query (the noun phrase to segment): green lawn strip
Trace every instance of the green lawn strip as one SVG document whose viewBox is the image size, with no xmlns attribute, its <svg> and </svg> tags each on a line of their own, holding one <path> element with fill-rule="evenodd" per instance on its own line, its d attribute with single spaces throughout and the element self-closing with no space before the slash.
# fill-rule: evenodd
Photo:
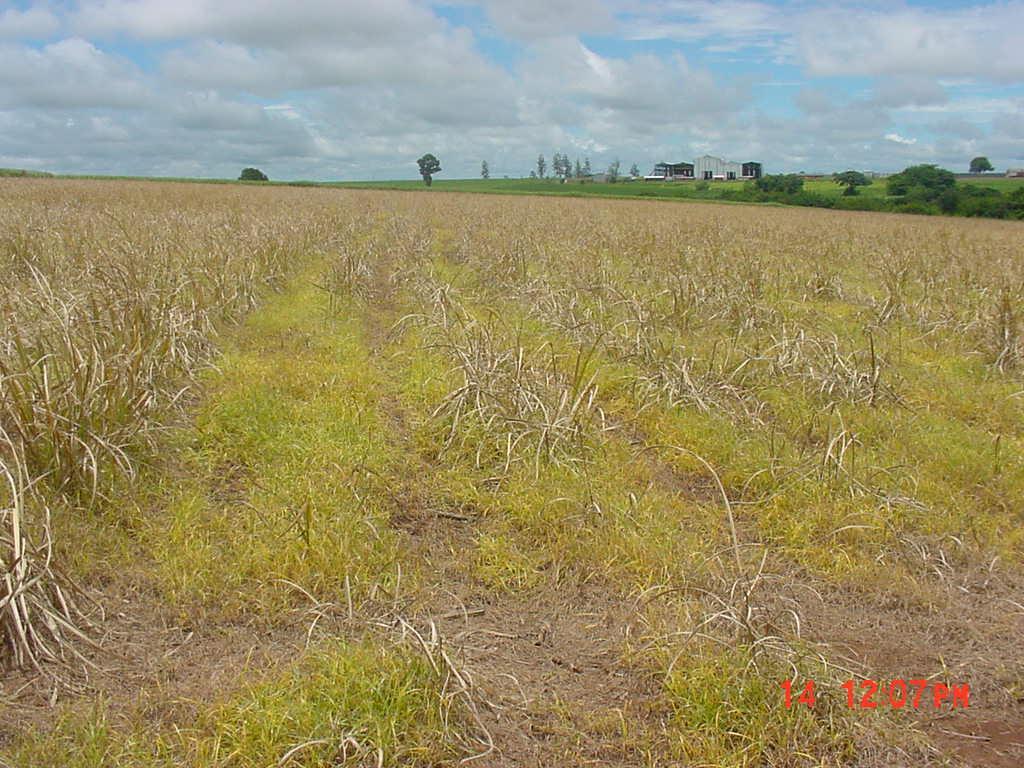
<svg viewBox="0 0 1024 768">
<path fill-rule="evenodd" d="M 419 653 L 402 646 L 386 647 L 369 641 L 350 643 L 322 642 L 291 665 L 202 708 L 196 723 L 181 723 L 172 728 L 157 729 L 143 720 L 114 715 L 102 701 L 85 711 L 69 711 L 52 731 L 26 734 L 2 757 L 7 765 L 29 768 L 50 765 L 66 768 L 167 768 L 186 765 L 195 768 L 263 768 L 281 763 L 290 754 L 286 765 L 311 768 L 331 765 L 435 766 L 457 762 L 456 736 L 452 730 L 454 699 L 443 694 L 444 680 Z"/>
<path fill-rule="evenodd" d="M 288 291 L 271 299 L 232 336 L 215 371 L 206 377 L 204 397 L 197 410 L 194 424 L 181 439 L 182 478 L 170 478 L 163 489 L 168 493 L 165 513 L 151 516 L 142 533 L 160 583 L 173 604 L 195 604 L 221 612 L 259 612 L 270 615 L 295 601 L 296 591 L 286 580 L 327 601 L 368 596 L 376 585 L 388 586 L 395 577 L 400 543 L 388 527 L 385 497 L 371 492 L 367 472 L 389 465 L 393 448 L 379 406 L 379 382 L 369 361 L 359 320 L 348 312 L 327 313 L 327 295 L 313 284 L 315 276 L 306 274 Z"/>
</svg>

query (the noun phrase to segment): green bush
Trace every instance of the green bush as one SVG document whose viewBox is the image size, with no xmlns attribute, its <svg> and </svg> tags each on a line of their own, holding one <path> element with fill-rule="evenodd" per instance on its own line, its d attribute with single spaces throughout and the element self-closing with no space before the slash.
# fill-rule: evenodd
<svg viewBox="0 0 1024 768">
<path fill-rule="evenodd" d="M 758 190 L 769 193 L 781 193 L 793 195 L 799 193 L 803 190 L 804 178 L 797 174 L 774 174 L 764 176 L 756 180 L 755 184 Z"/>
<path fill-rule="evenodd" d="M 963 216 L 972 217 L 1006 218 L 1011 217 L 1013 210 L 1013 195 L 1004 195 L 997 189 L 972 185 L 963 185 L 959 190 L 958 202 L 956 213 Z M 1022 191 L 1017 189 L 1014 194 Z"/>
<path fill-rule="evenodd" d="M 939 208 L 943 213 L 952 214 L 956 212 L 960 201 L 960 195 L 954 186 L 945 190 L 936 198 L 936 202 Z"/>
<path fill-rule="evenodd" d="M 893 204 L 889 201 L 881 197 L 847 196 L 842 196 L 834 201 L 834 208 L 841 210 L 856 210 L 882 212 L 893 211 Z"/>
<path fill-rule="evenodd" d="M 896 205 L 895 210 L 902 213 L 906 213 L 928 215 L 936 215 L 940 212 L 937 207 L 924 202 L 916 201 L 904 202 Z"/>
</svg>

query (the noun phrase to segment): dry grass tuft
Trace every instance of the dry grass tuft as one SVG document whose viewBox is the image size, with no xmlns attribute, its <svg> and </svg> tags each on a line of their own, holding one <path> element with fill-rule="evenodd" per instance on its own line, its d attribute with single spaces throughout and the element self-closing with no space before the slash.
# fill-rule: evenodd
<svg viewBox="0 0 1024 768">
<path fill-rule="evenodd" d="M 8 434 L 0 433 L 0 446 L 6 449 L 0 455 L 0 475 L 6 487 L 0 489 L 0 627 L 4 637 L 5 666 L 20 668 L 31 667 L 42 673 L 46 662 L 61 662 L 72 656 L 85 660 L 77 651 L 75 641 L 94 642 L 85 633 L 91 626 L 89 619 L 77 605 L 78 590 L 72 582 L 60 572 L 54 560 L 50 511 L 45 502 L 31 487 L 26 468 L 17 459 L 18 454 Z"/>
</svg>

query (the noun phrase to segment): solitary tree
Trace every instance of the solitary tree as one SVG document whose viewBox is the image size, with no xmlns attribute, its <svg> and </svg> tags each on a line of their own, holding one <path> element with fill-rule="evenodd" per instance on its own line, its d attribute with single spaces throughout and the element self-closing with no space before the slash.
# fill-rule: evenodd
<svg viewBox="0 0 1024 768">
<path fill-rule="evenodd" d="M 538 155 L 537 162 L 537 176 L 542 179 L 546 177 L 545 176 L 547 165 L 544 156 L 542 155 Z"/>
<path fill-rule="evenodd" d="M 417 160 L 419 172 L 423 179 L 425 184 L 429 187 L 432 183 L 432 176 L 442 171 L 439 161 L 433 154 L 428 153 Z"/>
<path fill-rule="evenodd" d="M 592 171 L 590 163 L 589 158 L 585 158 L 583 167 L 582 171 L 584 177 L 588 177 L 592 175 Z"/>
<path fill-rule="evenodd" d="M 251 167 L 243 169 L 238 180 L 247 181 L 269 181 L 269 178 L 259 169 Z"/>
<path fill-rule="evenodd" d="M 616 183 L 618 180 L 620 172 L 620 161 L 616 158 L 610 165 L 607 171 L 607 175 L 609 183 Z"/>
<path fill-rule="evenodd" d="M 834 173 L 832 178 L 835 183 L 845 187 L 842 195 L 846 196 L 858 195 L 857 187 L 866 186 L 871 185 L 871 180 L 861 172 L 851 170 L 839 173 Z"/>
<path fill-rule="evenodd" d="M 488 164 L 486 160 L 483 160 L 481 167 L 481 175 L 482 179 L 486 180 L 490 178 L 489 168 Z"/>
<path fill-rule="evenodd" d="M 638 166 L 635 162 L 630 169 L 630 175 L 635 178 L 640 176 L 640 171 Z"/>
<path fill-rule="evenodd" d="M 980 173 L 994 170 L 994 168 L 987 157 L 983 156 L 973 158 L 970 162 L 970 173 Z"/>
</svg>

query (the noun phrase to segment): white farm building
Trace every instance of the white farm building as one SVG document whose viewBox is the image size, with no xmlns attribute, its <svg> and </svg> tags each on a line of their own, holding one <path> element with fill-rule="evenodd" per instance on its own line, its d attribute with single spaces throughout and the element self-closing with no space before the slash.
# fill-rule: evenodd
<svg viewBox="0 0 1024 768">
<path fill-rule="evenodd" d="M 753 162 L 743 163 L 724 160 L 707 154 L 694 160 L 694 170 L 696 179 L 713 180 L 753 179 L 761 177 L 761 164 Z"/>
<path fill-rule="evenodd" d="M 693 163 L 658 163 L 650 175 L 646 176 L 645 180 L 734 180 L 739 179 L 748 180 L 760 178 L 762 174 L 762 164 L 758 162 L 734 162 L 707 155 L 695 159 Z"/>
</svg>

